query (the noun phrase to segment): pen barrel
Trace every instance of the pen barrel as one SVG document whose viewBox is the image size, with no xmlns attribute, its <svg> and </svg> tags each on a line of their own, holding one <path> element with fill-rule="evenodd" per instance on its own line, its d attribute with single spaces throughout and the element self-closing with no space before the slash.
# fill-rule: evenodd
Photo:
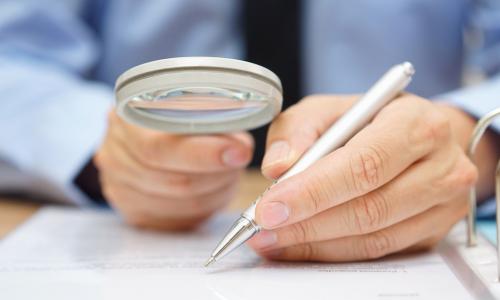
<svg viewBox="0 0 500 300">
<path fill-rule="evenodd" d="M 372 119 L 384 106 L 405 89 L 409 83 L 414 72 L 413 66 L 410 63 L 406 62 L 391 68 L 337 121 L 328 129 L 320 137 L 301 157 L 288 171 L 279 178 L 276 182 L 282 181 L 305 170 L 318 160 L 336 149 L 341 147 L 345 144 Z"/>
<path fill-rule="evenodd" d="M 347 143 L 351 138 L 372 120 L 379 111 L 407 87 L 415 71 L 411 63 L 406 62 L 395 66 L 388 70 L 349 110 L 327 130 L 322 135 L 301 157 L 291 168 L 264 191 L 264 193 L 277 183 L 282 181 L 305 170 L 321 158 L 331 152 Z M 256 206 L 262 197 L 260 196 L 241 214 L 246 218 L 253 220 L 255 217 L 255 212 Z M 255 229 L 260 230 L 257 224 Z"/>
<path fill-rule="evenodd" d="M 275 184 L 303 171 L 324 156 L 336 149 L 342 146 L 372 119 L 382 108 L 408 85 L 414 72 L 413 66 L 410 63 L 406 62 L 392 68 L 387 72 L 336 122 L 303 154 L 297 163 L 292 166 L 289 170 L 264 191 L 264 195 Z M 219 244 L 207 264 L 214 260 L 227 254 L 250 238 L 262 228 L 255 222 L 255 212 L 256 206 L 262 197 L 262 194 L 249 208 L 242 213 L 242 217 L 238 220 L 230 231 Z"/>
</svg>

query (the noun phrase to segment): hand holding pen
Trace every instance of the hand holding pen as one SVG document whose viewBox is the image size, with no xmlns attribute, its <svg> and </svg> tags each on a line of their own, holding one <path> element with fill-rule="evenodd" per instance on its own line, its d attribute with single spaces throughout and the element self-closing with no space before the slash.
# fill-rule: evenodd
<svg viewBox="0 0 500 300">
<path fill-rule="evenodd" d="M 266 257 L 283 260 L 345 261 L 372 259 L 403 250 L 415 250 L 433 246 L 467 211 L 466 199 L 468 188 L 477 180 L 477 170 L 464 153 L 464 142 L 457 137 L 465 137 L 474 125 L 474 120 L 460 111 L 442 104 L 434 104 L 417 96 L 395 92 L 391 103 L 371 110 L 373 115 L 340 145 L 307 163 L 307 167 L 292 175 L 288 175 L 321 140 L 330 124 L 335 122 L 334 126 L 344 119 L 339 117 L 353 101 L 353 97 L 312 96 L 282 114 L 271 126 L 268 136 L 268 147 L 263 166 L 263 174 L 281 181 L 265 192 L 254 209 L 254 218 L 250 221 L 262 230 L 249 243 L 257 252 Z M 231 251 L 243 239 L 226 237 L 214 252 L 215 260 Z M 247 238 L 249 234 L 247 229 L 242 237 Z M 245 212 L 241 218 L 249 217 Z"/>
</svg>

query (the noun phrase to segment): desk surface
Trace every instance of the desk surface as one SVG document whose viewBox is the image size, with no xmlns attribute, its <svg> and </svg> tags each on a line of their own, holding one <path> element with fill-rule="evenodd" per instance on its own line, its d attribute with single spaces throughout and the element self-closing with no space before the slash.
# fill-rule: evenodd
<svg viewBox="0 0 500 300">
<path fill-rule="evenodd" d="M 0 198 L 0 238 L 2 238 L 34 214 L 42 205 L 42 204 L 27 202 L 17 199 Z M 228 209 L 233 211 L 237 210 L 241 210 L 247 207 L 271 182 L 266 179 L 256 170 L 248 170 L 243 176 L 236 199 L 231 203 Z"/>
</svg>

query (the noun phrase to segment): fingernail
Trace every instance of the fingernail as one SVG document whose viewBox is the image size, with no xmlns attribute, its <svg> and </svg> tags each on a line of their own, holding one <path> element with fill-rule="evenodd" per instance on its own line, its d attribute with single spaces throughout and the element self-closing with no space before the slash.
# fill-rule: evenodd
<svg viewBox="0 0 500 300">
<path fill-rule="evenodd" d="M 253 239 L 253 244 L 256 248 L 261 249 L 268 247 L 276 243 L 277 241 L 277 235 L 275 232 L 271 231 L 262 231 L 256 235 Z"/>
<path fill-rule="evenodd" d="M 262 224 L 260 224 L 266 228 L 270 228 L 278 225 L 284 222 L 288 219 L 289 215 L 289 210 L 287 206 L 281 202 L 270 202 L 262 204 L 261 211 L 260 215 Z"/>
<path fill-rule="evenodd" d="M 290 147 L 288 142 L 283 140 L 279 140 L 272 143 L 268 149 L 266 151 L 263 161 L 262 166 L 264 169 L 282 161 L 286 161 L 288 158 L 290 151 Z"/>
<path fill-rule="evenodd" d="M 222 160 L 224 164 L 233 167 L 239 167 L 244 166 L 247 164 L 248 160 L 247 156 L 240 150 L 236 148 L 230 148 L 226 150 L 225 150 L 222 155 Z"/>
</svg>

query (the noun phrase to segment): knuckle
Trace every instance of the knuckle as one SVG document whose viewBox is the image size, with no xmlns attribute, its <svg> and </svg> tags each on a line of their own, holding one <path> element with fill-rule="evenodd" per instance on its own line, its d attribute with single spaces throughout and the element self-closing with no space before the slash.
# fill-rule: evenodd
<svg viewBox="0 0 500 300">
<path fill-rule="evenodd" d="M 362 257 L 366 259 L 376 259 L 384 256 L 393 252 L 395 248 L 394 249 L 395 244 L 394 240 L 389 234 L 382 232 L 377 232 L 367 236 L 363 241 L 361 247 L 362 253 Z"/>
<path fill-rule="evenodd" d="M 387 107 L 397 111 L 400 115 L 402 111 L 404 116 L 409 116 L 408 140 L 411 147 L 420 146 L 424 146 L 425 149 L 432 148 L 439 144 L 450 140 L 451 134 L 450 124 L 446 115 L 436 108 L 434 104 L 427 100 L 411 94 L 408 94 L 395 101 L 395 105 L 390 105 Z"/>
<path fill-rule="evenodd" d="M 389 210 L 388 203 L 383 193 L 377 191 L 369 194 L 369 195 L 358 198 L 356 201 L 350 202 L 352 212 L 353 220 L 352 224 L 355 226 L 354 231 L 360 234 L 364 234 L 372 232 L 379 229 L 386 224 L 387 218 L 388 220 Z"/>
<path fill-rule="evenodd" d="M 310 241 L 315 240 L 318 235 L 317 231 L 313 224 L 312 223 L 307 221 L 302 221 L 304 222 L 299 222 L 294 224 L 291 229 L 292 237 L 293 241 L 297 243 L 305 243 Z"/>
<path fill-rule="evenodd" d="M 467 188 L 471 187 L 477 183 L 479 175 L 477 167 L 468 159 L 464 157 L 461 161 L 461 162 L 457 171 L 457 185 L 467 187 Z"/>
<path fill-rule="evenodd" d="M 453 192 L 449 195 L 454 195 L 463 191 L 473 186 L 477 182 L 478 178 L 478 171 L 476 167 L 465 155 L 461 155 L 450 167 L 448 167 L 441 178 L 432 182 L 432 188 L 437 191 L 444 191 Z"/>
<path fill-rule="evenodd" d="M 427 111 L 427 112 L 420 115 L 420 119 L 417 128 L 422 139 L 430 141 L 435 145 L 441 144 L 445 141 L 449 140 L 451 136 L 451 130 L 449 121 L 447 117 L 441 112 L 433 108 Z"/>
<path fill-rule="evenodd" d="M 317 180 L 309 180 L 310 184 L 304 185 L 303 191 L 305 194 L 303 198 L 308 200 L 303 202 L 305 202 L 309 211 L 315 213 L 322 211 L 324 207 L 329 205 L 322 199 L 333 199 L 331 196 L 331 190 L 328 185 L 324 183 L 322 179 Z"/>
<path fill-rule="evenodd" d="M 299 246 L 300 251 L 299 255 L 301 260 L 307 261 L 311 261 L 315 259 L 316 255 L 316 250 L 314 246 L 310 243 L 305 243 Z"/>
<path fill-rule="evenodd" d="M 306 229 L 304 225 L 302 223 L 304 222 L 301 222 L 294 224 L 291 231 L 293 240 L 298 243 L 302 243 L 306 241 L 307 235 Z"/>
<path fill-rule="evenodd" d="M 461 190 L 464 188 L 469 188 L 473 186 L 477 182 L 478 178 L 478 171 L 474 164 L 466 157 L 460 157 L 454 166 L 450 173 L 446 178 L 447 186 L 448 188 Z"/>
<path fill-rule="evenodd" d="M 384 165 L 387 155 L 383 150 L 376 146 L 372 145 L 361 149 L 357 153 L 351 154 L 349 161 L 349 165 L 352 184 L 351 185 L 359 194 L 363 194 L 380 185 L 382 178 Z"/>
</svg>

